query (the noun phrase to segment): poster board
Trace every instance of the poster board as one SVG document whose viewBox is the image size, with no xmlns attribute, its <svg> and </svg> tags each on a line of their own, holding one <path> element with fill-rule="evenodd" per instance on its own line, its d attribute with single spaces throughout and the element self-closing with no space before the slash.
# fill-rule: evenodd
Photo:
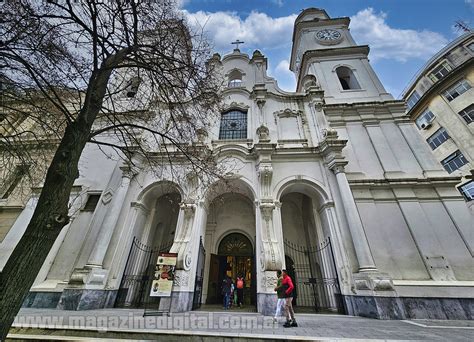
<svg viewBox="0 0 474 342">
<path fill-rule="evenodd" d="M 170 297 L 171 295 L 175 272 L 177 257 L 177 253 L 160 253 L 157 259 L 155 266 L 150 292 L 149 296 L 156 297 Z"/>
<path fill-rule="evenodd" d="M 178 253 L 159 253 L 155 264 L 152 268 L 150 276 L 149 289 L 146 294 L 144 316 L 153 315 L 161 315 L 165 314 L 169 315 L 172 301 L 171 298 L 173 284 L 175 275 L 177 259 Z M 166 302 L 161 303 L 163 298 L 166 298 Z"/>
</svg>

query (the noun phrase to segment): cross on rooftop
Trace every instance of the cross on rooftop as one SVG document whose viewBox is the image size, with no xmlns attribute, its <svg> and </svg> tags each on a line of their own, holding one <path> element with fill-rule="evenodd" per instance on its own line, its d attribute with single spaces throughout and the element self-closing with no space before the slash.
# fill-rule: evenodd
<svg viewBox="0 0 474 342">
<path fill-rule="evenodd" d="M 236 41 L 230 43 L 236 45 L 236 49 L 238 50 L 239 48 L 239 44 L 243 44 L 244 42 L 239 40 L 238 38 Z"/>
</svg>

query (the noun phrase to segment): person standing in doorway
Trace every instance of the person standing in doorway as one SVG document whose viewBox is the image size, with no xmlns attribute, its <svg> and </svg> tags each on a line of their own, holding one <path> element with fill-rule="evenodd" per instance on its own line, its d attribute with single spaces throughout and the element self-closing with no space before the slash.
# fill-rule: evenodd
<svg viewBox="0 0 474 342">
<path fill-rule="evenodd" d="M 285 303 L 286 323 L 282 326 L 286 327 L 298 327 L 295 317 L 294 311 L 292 305 L 294 286 L 291 277 L 288 275 L 286 270 L 282 270 L 282 285 L 285 289 Z"/>
<path fill-rule="evenodd" d="M 226 274 L 223 281 L 222 286 L 223 304 L 223 308 L 226 310 L 230 308 L 230 304 L 232 288 L 232 281 L 230 277 Z"/>
<path fill-rule="evenodd" d="M 282 273 L 281 271 L 277 271 L 277 285 L 274 290 L 277 292 L 277 303 L 275 315 L 273 319 L 275 323 L 278 321 L 278 317 L 282 315 L 282 308 L 284 311 L 285 301 L 285 293 L 286 289 L 282 284 Z"/>
<path fill-rule="evenodd" d="M 243 303 L 243 293 L 245 285 L 244 278 L 243 279 L 242 275 L 239 275 L 236 280 L 237 299 L 237 303 L 239 307 L 242 307 Z"/>
</svg>

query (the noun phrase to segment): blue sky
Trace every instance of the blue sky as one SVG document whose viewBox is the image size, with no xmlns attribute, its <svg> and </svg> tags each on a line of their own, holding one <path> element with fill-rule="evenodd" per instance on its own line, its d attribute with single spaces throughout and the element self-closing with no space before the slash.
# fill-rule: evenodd
<svg viewBox="0 0 474 342">
<path fill-rule="evenodd" d="M 454 28 L 455 21 L 462 20 L 474 27 L 474 0 L 320 0 L 316 1 L 296 0 L 180 0 L 191 24 L 202 27 L 213 44 L 215 50 L 221 54 L 230 53 L 233 47 L 229 42 L 239 39 L 246 42 L 239 48 L 250 55 L 257 48 L 269 59 L 269 74 L 276 78 L 281 88 L 292 91 L 296 88 L 293 74 L 288 70 L 293 24 L 296 17 L 304 8 L 313 7 L 325 9 L 331 17 L 340 17 L 347 16 L 351 18 L 351 33 L 358 44 L 367 44 L 372 48 L 368 58 L 387 90 L 397 98 L 414 75 L 432 55 L 461 33 Z"/>
</svg>

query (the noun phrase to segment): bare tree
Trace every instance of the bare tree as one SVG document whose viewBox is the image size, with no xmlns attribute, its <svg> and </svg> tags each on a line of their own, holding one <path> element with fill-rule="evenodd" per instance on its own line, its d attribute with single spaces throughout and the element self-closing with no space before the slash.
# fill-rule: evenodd
<svg viewBox="0 0 474 342">
<path fill-rule="evenodd" d="M 78 175 L 78 163 L 86 143 L 94 143 L 113 151 L 131 164 L 138 159 L 155 169 L 180 159 L 180 168 L 208 179 L 220 177 L 221 172 L 213 154 L 203 143 L 190 143 L 204 134 L 218 112 L 220 87 L 209 52 L 209 46 L 199 33 L 191 31 L 172 0 L 150 1 L 76 1 L 60 0 L 47 3 L 23 0 L 5 2 L 2 7 L 0 54 L 2 90 L 0 144 L 2 172 L 11 172 L 15 165 L 19 171 L 29 175 L 32 182 L 43 182 L 42 190 L 31 221 L 0 275 L 0 337 L 4 339 L 19 309 L 57 236 L 69 220 L 68 205 L 73 184 Z"/>
</svg>

